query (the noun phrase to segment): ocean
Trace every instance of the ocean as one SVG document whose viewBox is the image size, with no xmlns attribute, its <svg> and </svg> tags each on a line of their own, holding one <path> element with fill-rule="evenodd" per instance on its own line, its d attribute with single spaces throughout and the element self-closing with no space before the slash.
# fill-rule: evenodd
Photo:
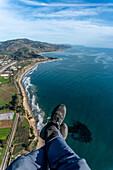
<svg viewBox="0 0 113 170">
<path fill-rule="evenodd" d="M 80 46 L 74 46 L 70 49 L 61 52 L 49 53 L 42 54 L 43 56 L 50 57 L 56 57 L 60 59 L 56 61 L 48 62 L 37 65 L 24 76 L 22 82 L 24 84 L 32 110 L 33 114 L 34 114 L 38 121 L 37 128 L 39 132 L 43 124 L 43 121 L 46 122 L 51 113 L 55 106 L 62 103 L 67 106 L 67 113 L 65 121 L 69 128 L 69 132 L 67 140 L 66 140 L 69 145 L 80 157 L 85 158 L 92 170 L 113 170 L 113 49 L 97 48 L 91 48 Z"/>
</svg>

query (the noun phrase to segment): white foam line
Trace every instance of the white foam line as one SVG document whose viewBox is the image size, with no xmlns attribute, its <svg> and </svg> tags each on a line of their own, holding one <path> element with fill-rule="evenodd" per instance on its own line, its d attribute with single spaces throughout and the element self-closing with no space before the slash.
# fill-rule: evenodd
<svg viewBox="0 0 113 170">
<path fill-rule="evenodd" d="M 58 60 L 51 60 L 40 63 L 39 64 L 47 63 L 52 62 L 58 61 L 63 59 L 61 58 L 56 59 Z"/>
<path fill-rule="evenodd" d="M 30 71 L 28 74 L 24 75 L 23 79 L 22 80 L 22 81 L 24 85 L 25 90 L 27 94 L 28 100 L 29 101 L 31 106 L 32 112 L 34 112 L 34 114 L 36 114 L 38 121 L 37 126 L 37 130 L 40 131 L 44 125 L 43 122 L 44 116 L 45 114 L 39 106 L 38 102 L 37 104 L 37 99 L 34 93 L 33 95 L 31 94 L 30 94 L 29 90 L 31 89 L 29 88 L 34 88 L 36 87 L 32 84 L 31 83 L 31 77 L 30 79 L 29 74 L 32 74 L 33 72 L 34 71 L 37 69 L 37 65 L 33 70 L 32 68 L 32 73 Z M 34 91 L 35 90 L 31 90 L 33 94 Z"/>
<path fill-rule="evenodd" d="M 36 114 L 37 120 L 38 118 L 37 126 L 37 130 L 40 132 L 44 125 L 43 122 L 45 114 L 45 112 L 40 108 L 38 103 L 37 102 L 37 98 L 35 92 L 32 90 L 35 88 L 37 88 L 32 84 L 31 83 L 31 79 L 29 75 L 30 75 L 36 70 L 37 70 L 39 64 L 41 64 L 49 62 L 57 61 L 59 60 L 52 60 L 50 61 L 46 61 L 42 63 L 40 63 L 36 65 L 23 76 L 22 82 L 24 85 L 24 87 L 28 97 L 28 101 L 30 102 L 31 108 L 32 111 L 35 116 Z M 34 88 L 30 90 L 32 91 L 32 93 L 32 94 L 31 95 L 29 91 L 31 87 L 32 88 Z M 62 58 L 58 59 L 61 60 L 62 60 Z M 34 95 L 33 93 L 34 92 Z"/>
<path fill-rule="evenodd" d="M 34 67 L 30 70 L 29 74 L 33 74 L 32 73 L 37 70 L 38 66 L 38 65 L 38 64 L 34 66 L 36 67 Z"/>
</svg>

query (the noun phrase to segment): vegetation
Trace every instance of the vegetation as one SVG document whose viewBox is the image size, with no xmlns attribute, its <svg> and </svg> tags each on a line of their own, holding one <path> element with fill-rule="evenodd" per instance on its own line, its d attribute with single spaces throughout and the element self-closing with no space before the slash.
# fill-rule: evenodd
<svg viewBox="0 0 113 170">
<path fill-rule="evenodd" d="M 59 50 L 70 48 L 70 46 L 64 45 L 59 45 L 46 43 L 42 42 L 34 41 L 27 39 L 17 39 L 15 40 L 11 40 L 0 43 L 0 54 L 3 55 L 7 55 L 11 58 L 15 60 L 21 60 L 27 58 L 43 58 L 43 56 L 39 55 L 39 53 L 44 52 L 49 52 Z"/>
<path fill-rule="evenodd" d="M 12 100 L 10 101 L 8 105 L 7 105 L 10 110 L 15 110 L 16 109 L 17 99 L 17 94 L 16 94 L 12 96 Z"/>
<path fill-rule="evenodd" d="M 10 131 L 10 128 L 0 128 L 0 140 L 2 140 L 7 139 L 8 136 Z"/>
<path fill-rule="evenodd" d="M 2 149 L 0 151 L 0 164 L 1 164 L 4 156 L 7 145 L 7 143 L 10 133 L 11 135 L 11 130 L 13 129 L 9 128 L 0 128 L 0 146 Z M 16 116 L 16 114 L 14 114 L 13 120 L 13 124 L 14 123 Z M 7 121 L 11 121 L 9 120 L 7 120 Z M 12 123 L 11 122 L 11 124 L 12 124 Z M 12 143 L 13 143 L 13 142 L 12 141 Z M 5 120 L 5 121 L 6 121 L 6 120 Z"/>
<path fill-rule="evenodd" d="M 16 118 L 16 113 L 14 113 L 13 122 L 13 124 Z"/>
<path fill-rule="evenodd" d="M 87 143 L 92 141 L 92 135 L 90 131 L 87 127 L 87 126 L 78 121 L 75 123 L 74 124 L 72 127 L 68 127 L 69 131 L 69 133 L 71 133 L 72 138 L 79 141 L 79 142 L 83 142 Z"/>
<path fill-rule="evenodd" d="M 14 96 L 16 92 L 16 90 L 14 84 L 10 83 L 5 83 L 7 84 L 1 84 L 0 89 L 0 106 L 5 106 L 7 104 L 12 100 L 12 96 Z M 7 107 L 3 107 L 3 108 L 0 107 L 0 110 L 7 109 Z"/>
<path fill-rule="evenodd" d="M 21 150 L 26 149 L 27 149 L 27 148 L 29 144 L 29 123 L 27 119 L 25 117 L 21 116 L 19 119 L 16 132 L 15 134 L 14 141 L 15 148 L 13 154 L 13 155 L 17 155 Z"/>
<path fill-rule="evenodd" d="M 4 148 L 1 149 L 0 152 L 1 153 L 0 158 L 0 164 L 1 164 L 4 156 L 7 145 L 6 143 L 4 147 Z"/>
<path fill-rule="evenodd" d="M 0 146 L 2 149 L 0 151 L 0 155 L 1 153 L 0 158 L 0 165 L 2 163 L 3 157 L 4 156 L 7 145 L 7 140 L 10 133 L 11 128 L 0 128 Z"/>
<path fill-rule="evenodd" d="M 4 102 L 0 102 L 0 106 L 5 106 L 6 103 Z"/>
<path fill-rule="evenodd" d="M 0 110 L 4 109 L 15 110 L 16 110 L 17 104 L 17 99 L 18 101 L 17 96 L 16 94 L 12 96 L 12 100 L 8 102 L 10 103 L 6 104 L 4 102 L 4 105 L 0 106 Z"/>
<path fill-rule="evenodd" d="M 29 128 L 29 123 L 27 119 L 25 117 L 24 119 L 21 124 L 22 124 L 22 127 L 25 128 Z M 29 132 L 28 133 L 29 135 Z"/>
<path fill-rule="evenodd" d="M 7 83 L 9 82 L 9 78 L 0 77 L 0 81 L 2 84 Z"/>
<path fill-rule="evenodd" d="M 0 109 L 0 114 L 11 112 L 14 112 L 12 110 L 8 109 L 2 109 L 1 111 Z"/>
<path fill-rule="evenodd" d="M 4 42 L 0 42 L 0 58 L 4 59 L 5 60 L 11 59 L 11 63 L 14 60 L 18 61 L 16 66 L 22 66 L 19 68 L 23 69 L 23 67 L 28 65 L 32 63 L 33 60 L 33 64 L 41 59 L 42 59 L 46 58 L 42 56 L 38 53 L 55 51 L 63 49 L 70 48 L 69 46 L 64 45 L 60 45 L 45 43 L 36 41 L 32 41 L 27 39 L 15 39 L 17 40 L 12 40 Z M 13 71 L 13 76 L 12 76 L 8 78 L 0 77 L 0 113 L 4 113 L 16 110 L 15 111 L 18 113 L 24 113 L 25 111 L 23 105 L 21 105 L 22 101 L 22 96 L 21 91 L 19 86 L 16 90 L 16 84 L 14 81 L 16 77 L 17 73 L 17 71 Z M 33 127 L 28 127 L 30 126 L 28 121 L 24 116 L 20 116 L 18 123 L 16 132 L 12 144 L 14 147 L 13 155 L 16 156 L 21 152 L 29 149 L 34 150 L 36 147 L 38 141 L 34 140 L 35 136 L 33 132 Z M 11 128 L 0 128 L 0 147 L 2 147 L 2 150 L 0 150 L 0 163 L 1 163 L 7 144 L 7 140 L 11 131 Z M 16 113 L 13 119 L 13 124 L 14 122 L 16 117 Z M 48 57 L 48 59 L 54 59 L 49 57 Z M 10 126 L 6 126 L 4 127 L 8 127 Z"/>
<path fill-rule="evenodd" d="M 31 145 L 32 151 L 35 151 L 36 150 L 37 142 L 38 144 L 38 139 L 34 140 L 34 141 Z"/>
<path fill-rule="evenodd" d="M 0 55 L 0 59 L 4 59 L 4 56 L 2 55 Z"/>
<path fill-rule="evenodd" d="M 21 145 L 23 144 L 19 144 L 15 146 L 13 153 L 13 155 L 16 155 L 14 156 L 18 155 L 19 152 L 25 148 Z"/>
</svg>

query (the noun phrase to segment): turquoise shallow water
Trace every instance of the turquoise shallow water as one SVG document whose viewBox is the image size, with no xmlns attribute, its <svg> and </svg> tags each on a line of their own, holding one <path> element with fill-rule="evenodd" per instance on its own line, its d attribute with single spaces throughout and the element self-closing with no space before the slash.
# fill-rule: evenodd
<svg viewBox="0 0 113 170">
<path fill-rule="evenodd" d="M 41 64 L 33 70 L 29 72 L 24 76 L 23 80 L 33 112 L 41 122 L 45 112 L 47 116 L 50 116 L 53 109 L 57 104 L 64 103 L 67 107 L 67 115 L 65 121 L 68 126 L 72 126 L 77 121 L 79 121 L 87 126 L 90 131 L 92 135 L 93 140 L 89 143 L 80 142 L 72 138 L 71 132 L 68 136 L 67 142 L 73 149 L 78 155 L 86 159 L 92 170 L 113 170 L 113 49 L 101 49 L 81 47 L 74 47 L 71 49 L 69 49 L 62 52 L 42 54 L 45 56 L 62 58 L 60 59 L 62 60 Z"/>
</svg>

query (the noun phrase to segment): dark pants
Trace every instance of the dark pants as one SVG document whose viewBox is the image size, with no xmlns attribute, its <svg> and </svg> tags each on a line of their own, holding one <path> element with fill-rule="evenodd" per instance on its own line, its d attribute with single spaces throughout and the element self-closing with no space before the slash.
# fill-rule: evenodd
<svg viewBox="0 0 113 170">
<path fill-rule="evenodd" d="M 58 136 L 55 136 L 46 141 L 46 142 L 45 146 L 37 150 L 32 152 L 27 155 L 18 157 L 18 158 L 11 163 L 6 169 L 7 170 L 38 170 L 36 169 L 46 170 L 47 168 L 47 161 L 49 164 L 50 169 L 65 170 L 90 170 L 85 160 L 86 159 L 82 159 L 77 155 L 74 152 L 67 144 L 61 134 L 59 130 L 56 128 L 57 133 L 58 131 Z"/>
</svg>

